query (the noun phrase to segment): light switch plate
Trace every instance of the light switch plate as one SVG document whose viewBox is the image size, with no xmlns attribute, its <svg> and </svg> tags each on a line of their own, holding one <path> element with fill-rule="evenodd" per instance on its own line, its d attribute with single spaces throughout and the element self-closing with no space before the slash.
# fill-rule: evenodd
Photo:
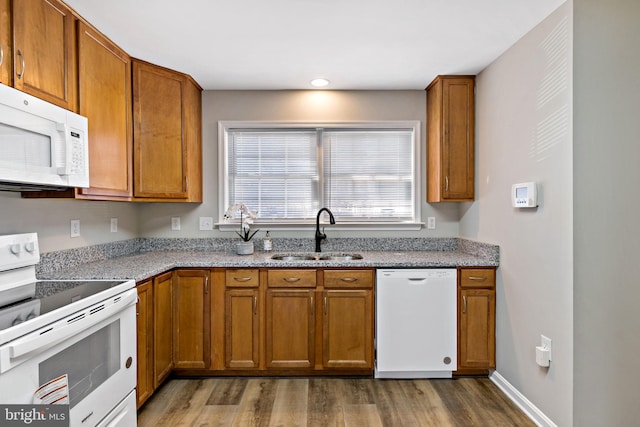
<svg viewBox="0 0 640 427">
<path fill-rule="evenodd" d="M 116 233 L 118 230 L 118 219 L 116 218 L 111 218 L 110 221 L 110 230 L 112 233 Z"/>
<path fill-rule="evenodd" d="M 199 230 L 207 231 L 209 230 L 213 230 L 213 218 L 211 217 L 199 217 Z"/>
</svg>

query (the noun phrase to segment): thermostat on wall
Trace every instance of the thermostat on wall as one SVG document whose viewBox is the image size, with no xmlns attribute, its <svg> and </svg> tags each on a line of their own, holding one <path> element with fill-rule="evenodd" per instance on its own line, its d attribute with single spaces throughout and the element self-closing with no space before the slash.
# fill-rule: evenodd
<svg viewBox="0 0 640 427">
<path fill-rule="evenodd" d="M 512 203 L 513 207 L 520 208 L 532 208 L 538 206 L 537 197 L 537 190 L 535 182 L 528 182 L 526 183 L 514 184 L 512 187 Z"/>
</svg>

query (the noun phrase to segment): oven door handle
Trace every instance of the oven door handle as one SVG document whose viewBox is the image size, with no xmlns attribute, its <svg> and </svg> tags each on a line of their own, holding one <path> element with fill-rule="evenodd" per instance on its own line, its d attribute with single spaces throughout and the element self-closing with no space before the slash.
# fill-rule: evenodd
<svg viewBox="0 0 640 427">
<path fill-rule="evenodd" d="M 23 356 L 36 350 L 42 350 L 50 347 L 64 340 L 69 337 L 81 332 L 98 323 L 104 320 L 114 316 L 129 306 L 136 305 L 137 292 L 135 288 L 124 293 L 86 308 L 54 323 L 46 326 L 10 343 L 8 346 L 10 358 L 14 359 Z"/>
</svg>

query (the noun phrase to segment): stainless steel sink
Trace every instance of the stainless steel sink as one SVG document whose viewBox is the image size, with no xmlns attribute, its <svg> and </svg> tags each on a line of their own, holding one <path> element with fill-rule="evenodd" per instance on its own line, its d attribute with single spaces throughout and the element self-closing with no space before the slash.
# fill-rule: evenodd
<svg viewBox="0 0 640 427">
<path fill-rule="evenodd" d="M 307 260 L 314 260 L 318 259 L 315 256 L 311 255 L 298 255 L 284 254 L 281 254 L 277 255 L 273 255 L 271 258 L 274 260 L 290 261 Z"/>
<path fill-rule="evenodd" d="M 314 253 L 312 254 L 277 254 L 272 256 L 271 259 L 275 260 L 288 261 L 308 261 L 312 260 L 321 261 L 344 261 L 359 260 L 363 259 L 363 256 L 359 254 L 335 253 Z"/>
<path fill-rule="evenodd" d="M 327 255 L 322 255 L 317 259 L 322 260 L 329 260 L 342 261 L 359 260 L 363 259 L 363 256 L 359 254 L 325 254 Z"/>
</svg>

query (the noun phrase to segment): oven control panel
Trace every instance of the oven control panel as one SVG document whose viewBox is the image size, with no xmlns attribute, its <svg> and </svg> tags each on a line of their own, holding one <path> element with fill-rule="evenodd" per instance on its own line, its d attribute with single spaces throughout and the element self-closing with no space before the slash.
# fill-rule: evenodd
<svg viewBox="0 0 640 427">
<path fill-rule="evenodd" d="M 0 236 L 0 271 L 4 271 L 22 267 L 35 265 L 39 262 L 40 258 L 37 233 L 25 233 L 21 234 L 5 235 Z"/>
</svg>

